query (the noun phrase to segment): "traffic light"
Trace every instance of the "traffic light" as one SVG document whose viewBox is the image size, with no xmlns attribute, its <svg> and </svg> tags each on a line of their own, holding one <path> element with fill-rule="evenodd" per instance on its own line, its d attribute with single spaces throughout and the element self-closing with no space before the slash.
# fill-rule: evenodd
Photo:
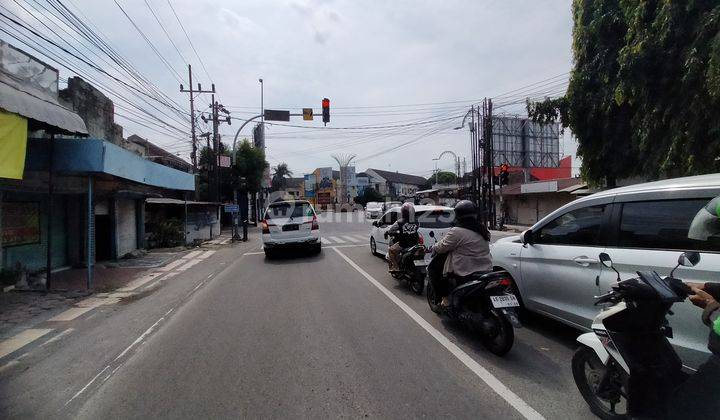
<svg viewBox="0 0 720 420">
<path fill-rule="evenodd" d="M 330 121 L 330 101 L 327 97 L 322 100 L 322 115 L 323 121 L 326 126 L 329 121 Z"/>
<path fill-rule="evenodd" d="M 503 163 L 500 167 L 500 185 L 507 185 L 509 180 L 509 166 L 507 163 Z"/>
</svg>

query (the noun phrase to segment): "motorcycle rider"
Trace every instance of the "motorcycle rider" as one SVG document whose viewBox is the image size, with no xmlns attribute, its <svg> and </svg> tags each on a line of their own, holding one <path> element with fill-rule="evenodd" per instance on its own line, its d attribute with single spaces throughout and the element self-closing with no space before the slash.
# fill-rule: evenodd
<svg viewBox="0 0 720 420">
<path fill-rule="evenodd" d="M 413 204 L 406 202 L 401 206 L 400 217 L 385 233 L 384 237 L 393 236 L 394 242 L 388 249 L 389 272 L 400 271 L 399 263 L 402 250 L 418 244 L 419 240 L 418 235 L 418 231 L 419 225 L 415 217 L 415 210 Z"/>
<path fill-rule="evenodd" d="M 443 266 L 442 275 L 437 274 L 438 267 L 432 264 L 428 267 L 430 280 L 438 296 L 442 297 L 441 306 L 449 306 L 448 296 L 451 290 L 451 277 L 458 285 L 464 283 L 466 278 L 473 274 L 490 272 L 493 268 L 489 246 L 490 242 L 490 233 L 486 226 L 478 220 L 477 207 L 470 200 L 462 200 L 455 205 L 455 226 L 450 229 L 442 239 L 430 248 L 433 255 L 440 255 L 447 254 Z"/>
<path fill-rule="evenodd" d="M 703 310 L 701 318 L 703 323 L 710 328 L 708 348 L 711 352 L 710 358 L 678 389 L 669 405 L 668 418 L 674 419 L 699 418 L 720 418 L 720 283 L 709 282 L 704 284 L 694 283 L 688 283 L 694 294 L 689 297 L 690 301 Z M 716 241 L 720 244 L 720 197 L 717 197 L 697 213 L 691 224 L 688 235 L 690 239 L 701 241 Z"/>
</svg>

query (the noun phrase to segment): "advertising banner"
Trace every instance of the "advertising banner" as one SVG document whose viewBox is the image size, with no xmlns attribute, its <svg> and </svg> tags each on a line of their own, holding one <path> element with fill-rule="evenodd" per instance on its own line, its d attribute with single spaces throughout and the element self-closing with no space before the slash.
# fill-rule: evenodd
<svg viewBox="0 0 720 420">
<path fill-rule="evenodd" d="M 12 246 L 39 243 L 41 230 L 40 225 L 39 202 L 4 202 L 2 205 L 2 246 Z"/>
</svg>

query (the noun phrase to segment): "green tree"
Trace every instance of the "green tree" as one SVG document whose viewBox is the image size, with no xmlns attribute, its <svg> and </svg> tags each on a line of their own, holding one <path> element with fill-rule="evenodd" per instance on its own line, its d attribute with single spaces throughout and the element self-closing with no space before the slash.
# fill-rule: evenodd
<svg viewBox="0 0 720 420">
<path fill-rule="evenodd" d="M 363 205 L 368 204 L 366 203 L 374 201 L 376 202 L 380 202 L 384 201 L 384 197 L 376 190 L 370 187 L 366 187 L 360 195 L 354 199 L 355 203 Z"/>
<path fill-rule="evenodd" d="M 291 177 L 293 174 L 291 170 L 289 170 L 287 163 L 283 162 L 276 166 L 273 176 L 271 180 L 271 186 L 273 191 L 284 190 L 286 186 L 287 182 L 287 178 Z"/>
<path fill-rule="evenodd" d="M 573 45 L 574 65 L 565 97 L 537 103 L 528 103 L 528 114 L 539 122 L 559 121 L 576 135 L 578 140 L 578 155 L 583 161 L 581 173 L 590 182 L 614 186 L 617 178 L 639 175 L 652 179 L 720 171 L 720 120 L 717 116 L 720 109 L 720 6 L 716 1 L 702 0 L 685 2 L 628 0 L 624 1 L 598 0 L 573 0 Z"/>
<path fill-rule="evenodd" d="M 437 179 L 437 183 L 446 185 L 451 184 L 455 184 L 457 181 L 457 177 L 454 173 L 447 171 L 439 171 L 430 179 L 434 183 Z"/>
<path fill-rule="evenodd" d="M 262 185 L 262 180 L 265 169 L 269 167 L 268 163 L 265 159 L 265 154 L 263 150 L 255 147 L 245 138 L 239 145 L 236 151 L 235 160 L 232 170 L 233 174 L 233 179 L 237 188 L 241 188 L 241 178 L 244 178 L 244 185 L 248 192 L 260 192 Z"/>
</svg>

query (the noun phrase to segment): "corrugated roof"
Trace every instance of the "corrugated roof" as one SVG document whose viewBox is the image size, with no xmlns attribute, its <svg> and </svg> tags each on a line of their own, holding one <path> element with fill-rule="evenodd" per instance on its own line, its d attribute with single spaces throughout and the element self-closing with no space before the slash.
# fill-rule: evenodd
<svg viewBox="0 0 720 420">
<path fill-rule="evenodd" d="M 210 202 L 190 201 L 168 198 L 147 198 L 145 203 L 156 204 L 169 204 L 186 205 L 184 204 L 191 205 L 223 205 L 219 202 Z"/>
<path fill-rule="evenodd" d="M 54 102 L 44 99 L 9 84 L 0 79 L 0 108 L 12 113 L 20 115 L 26 118 L 38 121 L 72 134 L 87 134 L 87 129 L 85 123 L 79 115 L 72 111 Z"/>
<path fill-rule="evenodd" d="M 427 181 L 426 179 L 420 176 L 413 175 L 396 172 L 387 171 L 376 169 L 371 168 L 367 170 L 371 170 L 386 180 L 386 181 L 414 185 L 424 185 Z"/>
</svg>

